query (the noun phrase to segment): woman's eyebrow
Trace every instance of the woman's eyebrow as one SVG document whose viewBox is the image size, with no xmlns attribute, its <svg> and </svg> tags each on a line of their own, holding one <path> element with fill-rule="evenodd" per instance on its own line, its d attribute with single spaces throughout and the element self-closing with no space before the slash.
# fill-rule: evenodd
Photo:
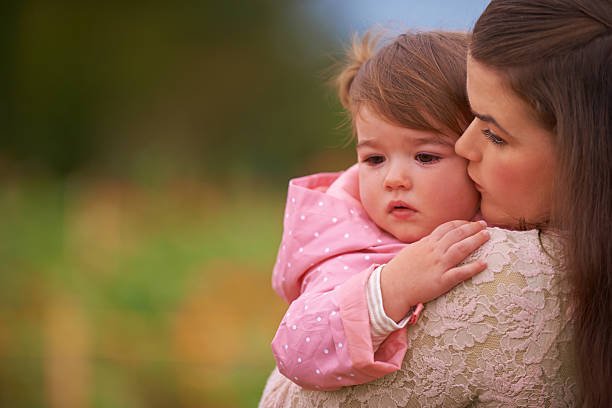
<svg viewBox="0 0 612 408">
<path fill-rule="evenodd" d="M 482 121 L 493 124 L 501 130 L 506 134 L 510 136 L 511 136 L 511 133 L 509 132 L 496 121 L 492 116 L 480 114 L 473 111 L 472 112 L 474 116 Z"/>
</svg>

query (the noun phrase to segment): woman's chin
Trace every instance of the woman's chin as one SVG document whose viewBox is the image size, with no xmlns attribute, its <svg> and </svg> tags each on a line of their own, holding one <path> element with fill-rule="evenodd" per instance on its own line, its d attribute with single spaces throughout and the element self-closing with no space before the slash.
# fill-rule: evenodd
<svg viewBox="0 0 612 408">
<path fill-rule="evenodd" d="M 489 210 L 482 208 L 482 216 L 487 223 L 488 226 L 512 230 L 518 230 L 522 231 L 536 229 L 546 228 L 547 224 L 546 217 L 535 217 L 535 220 L 531 218 L 529 219 L 519 215 L 512 215 Z"/>
<path fill-rule="evenodd" d="M 481 209 L 481 217 L 486 221 L 488 226 L 492 227 L 496 227 L 508 229 L 515 229 L 519 227 L 519 219 L 515 219 L 507 214 L 496 210 L 496 209 L 484 206 Z"/>
</svg>

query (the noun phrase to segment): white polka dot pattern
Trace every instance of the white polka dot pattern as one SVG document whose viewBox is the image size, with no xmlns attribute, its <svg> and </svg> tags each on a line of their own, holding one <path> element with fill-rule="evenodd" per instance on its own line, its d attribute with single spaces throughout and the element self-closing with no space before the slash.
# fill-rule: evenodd
<svg viewBox="0 0 612 408">
<path fill-rule="evenodd" d="M 335 180 L 337 176 L 319 175 L 290 181 L 283 236 L 273 274 L 273 286 L 276 292 L 291 304 L 271 344 L 279 370 L 288 378 L 307 388 L 333 389 L 371 380 L 355 371 L 349 347 L 351 343 L 345 328 L 348 322 L 343 319 L 343 291 L 350 287 L 354 298 L 361 298 L 359 285 L 345 286 L 350 281 L 366 281 L 374 265 L 386 263 L 405 246 L 377 228 L 367 217 L 362 207 L 357 207 L 332 191 L 337 184 L 332 185 L 325 194 L 317 188 Z M 369 336 L 369 321 L 349 323 L 363 325 L 353 332 L 362 336 Z M 367 317 L 367 305 L 361 302 L 353 303 L 352 307 L 362 307 Z M 381 363 L 384 368 L 376 368 L 381 372 L 390 370 L 391 365 Z"/>
</svg>

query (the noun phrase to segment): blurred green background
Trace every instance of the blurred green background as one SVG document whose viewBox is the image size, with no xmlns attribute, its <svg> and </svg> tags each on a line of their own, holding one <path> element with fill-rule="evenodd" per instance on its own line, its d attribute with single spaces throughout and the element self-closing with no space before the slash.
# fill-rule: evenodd
<svg viewBox="0 0 612 408">
<path fill-rule="evenodd" d="M 218 2 L 196 0 L 179 2 L 101 2 L 23 1 L 0 5 L 1 96 L 0 103 L 0 407 L 255 407 L 274 362 L 268 345 L 286 306 L 270 288 L 270 276 L 281 233 L 281 217 L 288 178 L 313 172 L 341 170 L 354 161 L 342 112 L 329 81 L 350 35 L 388 17 L 411 26 L 468 28 L 487 2 L 479 0 L 467 7 L 448 1 L 390 2 L 384 7 L 368 1 L 280 1 Z"/>
</svg>

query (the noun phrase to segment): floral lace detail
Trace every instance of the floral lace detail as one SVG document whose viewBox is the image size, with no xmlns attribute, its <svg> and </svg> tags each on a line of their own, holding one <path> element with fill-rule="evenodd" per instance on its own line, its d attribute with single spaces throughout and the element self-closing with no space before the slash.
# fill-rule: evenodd
<svg viewBox="0 0 612 408">
<path fill-rule="evenodd" d="M 418 323 L 408 328 L 408 350 L 401 369 L 372 382 L 329 392 L 305 391 L 274 370 L 266 386 L 260 407 L 492 407 L 570 407 L 578 405 L 580 399 L 576 383 L 572 339 L 573 324 L 570 301 L 570 289 L 558 262 L 558 244 L 550 235 L 543 235 L 541 241 L 537 231 L 521 232 L 490 228 L 491 240 L 469 258 L 485 258 L 489 264 L 487 270 L 441 297 L 427 304 Z"/>
</svg>

